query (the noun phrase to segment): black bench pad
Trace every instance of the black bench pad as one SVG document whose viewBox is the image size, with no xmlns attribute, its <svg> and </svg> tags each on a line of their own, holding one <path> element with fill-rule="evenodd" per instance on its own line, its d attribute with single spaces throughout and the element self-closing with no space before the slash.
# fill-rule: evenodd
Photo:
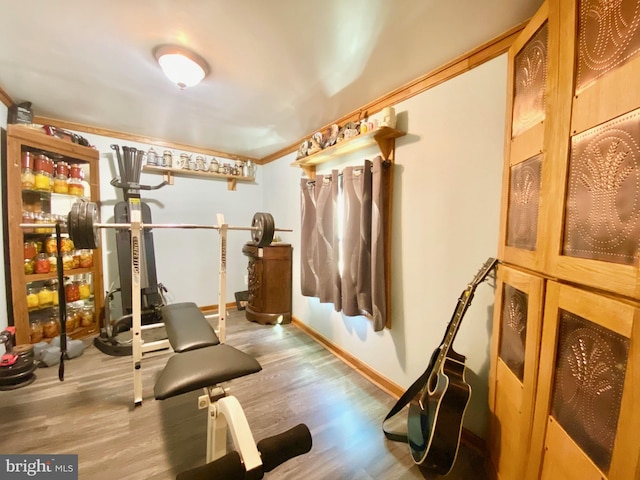
<svg viewBox="0 0 640 480">
<path fill-rule="evenodd" d="M 220 342 L 215 332 L 195 303 L 191 302 L 184 302 L 169 305 L 162 307 L 161 312 L 162 318 L 166 328 L 168 339 L 174 351 L 179 353 L 220 344 Z"/>
<path fill-rule="evenodd" d="M 216 384 L 257 372 L 261 370 L 260 364 L 252 357 L 231 346 L 223 344 L 217 346 L 197 349 L 174 355 L 170 357 L 165 367 L 160 374 L 155 384 L 154 389 L 155 398 L 161 400 L 206 387 L 215 386 Z"/>
</svg>

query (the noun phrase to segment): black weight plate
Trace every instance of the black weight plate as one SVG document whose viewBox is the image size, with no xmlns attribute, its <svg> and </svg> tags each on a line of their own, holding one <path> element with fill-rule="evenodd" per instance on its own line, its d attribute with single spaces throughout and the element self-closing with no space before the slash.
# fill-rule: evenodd
<svg viewBox="0 0 640 480">
<path fill-rule="evenodd" d="M 85 214 L 83 220 L 80 225 L 86 244 L 85 248 L 94 249 L 99 247 L 100 237 L 98 230 L 95 226 L 98 222 L 98 212 L 96 203 L 92 202 L 86 202 L 84 209 Z"/>
<path fill-rule="evenodd" d="M 8 391 L 13 390 L 29 385 L 35 381 L 37 376 L 33 373 L 29 373 L 31 374 L 20 382 L 15 384 L 5 385 L 0 385 L 0 391 Z"/>
<path fill-rule="evenodd" d="M 263 231 L 263 217 L 259 211 L 258 213 L 254 214 L 251 225 L 251 226 L 255 228 L 251 230 L 251 237 L 254 244 L 258 245 L 262 237 Z"/>
<path fill-rule="evenodd" d="M 9 386 L 14 385 L 21 384 L 29 380 L 29 377 L 32 376 L 36 369 L 38 368 L 36 364 L 32 362 L 28 369 L 23 372 L 16 374 L 11 377 L 0 378 L 0 386 Z"/>
<path fill-rule="evenodd" d="M 256 227 L 256 229 L 252 231 L 252 238 L 255 245 L 259 247 L 264 247 L 270 245 L 273 239 L 275 227 L 273 218 L 271 214 L 263 212 L 257 212 L 252 219 L 252 227 Z"/>
<path fill-rule="evenodd" d="M 17 375 L 19 375 L 29 370 L 34 363 L 32 359 L 25 359 L 19 356 L 13 365 L 7 366 L 0 366 L 0 380 L 13 378 Z"/>
<path fill-rule="evenodd" d="M 74 242 L 76 250 L 77 249 L 93 248 L 88 245 L 86 227 L 85 227 L 87 212 L 87 202 L 80 202 L 78 210 L 78 235 L 79 245 Z"/>
<path fill-rule="evenodd" d="M 74 243 L 74 245 L 78 245 L 80 241 L 79 222 L 79 215 L 80 201 L 73 204 L 71 209 L 68 215 L 68 219 L 67 223 L 69 236 Z"/>
</svg>

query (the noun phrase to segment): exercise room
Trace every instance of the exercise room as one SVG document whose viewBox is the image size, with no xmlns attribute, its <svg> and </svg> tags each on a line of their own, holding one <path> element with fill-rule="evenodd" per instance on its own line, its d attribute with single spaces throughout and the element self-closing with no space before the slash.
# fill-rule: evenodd
<svg viewBox="0 0 640 480">
<path fill-rule="evenodd" d="M 7 0 L 0 9 L 0 166 L 3 254 L 0 258 L 0 479 L 209 480 L 265 479 L 640 480 L 639 408 L 640 335 L 640 92 L 640 0 L 359 1 L 313 3 L 307 0 L 184 1 L 60 0 L 55 2 Z"/>
</svg>

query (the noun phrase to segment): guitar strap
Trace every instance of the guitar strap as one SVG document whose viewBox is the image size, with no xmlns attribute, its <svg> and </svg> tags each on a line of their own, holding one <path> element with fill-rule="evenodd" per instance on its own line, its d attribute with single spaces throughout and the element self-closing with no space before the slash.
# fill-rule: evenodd
<svg viewBox="0 0 640 480">
<path fill-rule="evenodd" d="M 397 414 L 417 395 L 427 382 L 432 366 L 430 361 L 430 364 L 422 375 L 409 387 L 392 408 L 382 422 L 382 428 L 385 435 L 389 440 L 399 442 L 408 443 L 408 435 L 405 433 L 392 432 L 387 430 L 384 425 L 388 420 Z"/>
<path fill-rule="evenodd" d="M 437 349 L 433 354 L 426 369 L 416 381 L 406 390 L 389 412 L 382 423 L 382 428 L 385 435 L 389 440 L 399 442 L 408 443 L 408 435 L 405 433 L 400 433 L 388 431 L 384 425 L 386 421 L 398 414 L 422 389 L 427 383 L 430 374 L 433 369 L 437 353 Z M 468 307 L 468 303 L 464 301 L 464 292 L 457 300 L 456 310 L 452 316 L 450 323 L 454 319 L 457 313 L 460 308 L 465 309 Z M 446 333 L 441 343 L 446 339 Z"/>
</svg>

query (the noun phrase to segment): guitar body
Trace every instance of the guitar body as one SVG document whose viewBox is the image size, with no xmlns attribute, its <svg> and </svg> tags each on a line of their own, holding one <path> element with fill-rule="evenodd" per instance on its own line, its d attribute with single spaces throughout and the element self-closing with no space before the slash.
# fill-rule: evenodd
<svg viewBox="0 0 640 480">
<path fill-rule="evenodd" d="M 465 356 L 455 352 L 452 346 L 462 318 L 472 301 L 476 287 L 481 284 L 499 262 L 496 258 L 489 257 L 458 299 L 454 313 L 448 325 L 443 339 L 440 345 L 433 353 L 426 370 L 407 390 L 396 403 L 383 422 L 383 431 L 388 439 L 408 442 L 414 462 L 442 475 L 448 474 L 452 468 L 457 456 L 464 415 L 471 396 L 471 389 L 465 379 Z M 405 405 L 409 406 L 406 435 L 390 432 L 385 428 L 384 423 L 403 409 Z"/>
<path fill-rule="evenodd" d="M 409 404 L 408 429 L 408 436 L 411 453 L 415 463 L 422 465 L 442 475 L 448 474 L 452 468 L 456 458 L 461 434 L 464 415 L 471 396 L 471 389 L 465 380 L 465 357 L 449 349 L 441 369 L 432 385 L 428 385 L 427 396 L 419 395 L 423 398 L 422 406 L 418 397 Z"/>
</svg>

